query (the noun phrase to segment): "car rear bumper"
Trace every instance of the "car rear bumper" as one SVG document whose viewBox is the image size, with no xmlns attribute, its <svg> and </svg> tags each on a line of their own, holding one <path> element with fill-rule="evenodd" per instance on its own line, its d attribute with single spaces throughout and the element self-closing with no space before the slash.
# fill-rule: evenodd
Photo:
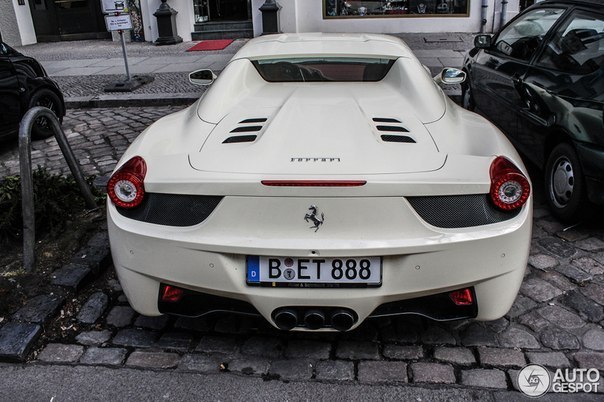
<svg viewBox="0 0 604 402">
<path fill-rule="evenodd" d="M 331 210 L 328 216 L 334 226 L 339 225 L 339 235 L 330 234 L 328 226 L 315 233 L 306 229 L 296 236 L 288 227 L 289 214 L 270 208 L 272 200 L 246 199 L 242 205 L 250 207 L 253 202 L 269 202 L 262 211 L 252 208 L 253 216 L 246 216 L 247 222 L 231 222 L 221 218 L 231 214 L 242 217 L 242 211 L 226 198 L 206 222 L 192 227 L 176 228 L 133 221 L 119 214 L 112 204 L 108 204 L 108 221 L 114 265 L 125 293 L 134 309 L 144 315 L 161 315 L 158 303 L 160 284 L 170 284 L 204 294 L 246 302 L 274 325 L 273 314 L 279 308 L 301 306 L 315 306 L 351 309 L 358 316 L 357 325 L 385 304 L 433 295 L 473 286 L 478 305 L 477 320 L 492 320 L 503 316 L 512 305 L 523 278 L 529 251 L 532 222 L 531 200 L 517 216 L 504 222 L 470 228 L 454 229 L 440 229 L 423 222 L 403 200 L 381 199 L 369 211 L 364 204 L 377 202 L 370 199 L 347 200 L 343 211 L 355 206 L 361 211 L 355 222 L 340 222 L 337 210 Z M 252 255 L 304 257 L 312 255 L 325 257 L 382 256 L 382 283 L 380 287 L 354 288 L 295 288 L 249 286 L 246 282 L 246 256 Z M 309 200 L 289 199 L 289 203 L 307 206 Z M 329 210 L 330 199 L 322 199 L 320 204 Z M 282 226 L 283 234 L 279 237 L 274 230 Z"/>
</svg>

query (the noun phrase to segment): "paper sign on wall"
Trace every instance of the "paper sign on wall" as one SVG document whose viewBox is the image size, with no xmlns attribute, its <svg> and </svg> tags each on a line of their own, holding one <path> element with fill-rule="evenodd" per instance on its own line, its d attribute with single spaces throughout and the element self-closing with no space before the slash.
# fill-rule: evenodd
<svg viewBox="0 0 604 402">
<path fill-rule="evenodd" d="M 129 14 L 123 14 L 125 15 L 109 16 L 105 16 L 106 24 L 108 32 L 109 31 L 128 30 L 132 29 L 132 23 L 131 18 Z"/>
</svg>

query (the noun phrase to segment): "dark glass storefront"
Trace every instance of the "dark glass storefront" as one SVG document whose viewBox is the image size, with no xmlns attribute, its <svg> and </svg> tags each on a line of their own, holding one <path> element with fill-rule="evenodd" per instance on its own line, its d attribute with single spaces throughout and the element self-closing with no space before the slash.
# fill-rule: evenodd
<svg viewBox="0 0 604 402">
<path fill-rule="evenodd" d="M 49 41 L 74 40 L 104 38 L 109 38 L 110 34 L 106 30 L 104 21 L 100 6 L 99 0 L 29 0 L 31 13 L 37 40 L 41 42 Z"/>
<path fill-rule="evenodd" d="M 243 21 L 251 19 L 250 12 L 250 0 L 194 0 L 193 3 L 196 23 L 223 21 Z"/>
<path fill-rule="evenodd" d="M 415 17 L 454 16 L 469 16 L 469 0 L 411 0 L 393 1 L 371 0 L 323 0 L 324 18 L 364 18 L 387 17 L 402 17 L 411 16 Z"/>
</svg>

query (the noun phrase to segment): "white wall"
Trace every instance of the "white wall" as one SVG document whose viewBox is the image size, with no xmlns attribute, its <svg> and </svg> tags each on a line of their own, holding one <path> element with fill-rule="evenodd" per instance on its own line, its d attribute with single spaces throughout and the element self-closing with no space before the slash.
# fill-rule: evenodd
<svg viewBox="0 0 604 402">
<path fill-rule="evenodd" d="M 18 5 L 17 0 L 12 0 L 15 11 L 16 18 L 18 26 L 21 39 L 21 45 L 27 45 L 37 43 L 37 41 L 30 10 L 28 1 L 25 1 L 25 5 Z"/>
<path fill-rule="evenodd" d="M 26 0 L 25 5 L 19 5 L 17 0 L 2 0 L 0 3 L 0 27 L 4 42 L 14 46 L 19 46 L 32 44 L 37 42 L 34 29 L 28 2 Z"/>
<path fill-rule="evenodd" d="M 501 23 L 502 0 L 494 0 L 495 3 L 493 9 L 493 13 L 487 23 L 487 27 L 489 27 L 491 32 L 497 31 L 501 28 L 500 21 Z M 519 10 L 519 0 L 508 0 L 506 15 L 505 19 L 504 24 L 510 21 L 514 17 L 518 14 Z"/>
<path fill-rule="evenodd" d="M 290 33 L 294 32 L 298 32 L 298 16 L 297 12 L 299 0 L 277 0 L 277 2 L 281 7 L 279 14 L 280 25 L 281 31 Z M 262 14 L 258 9 L 264 4 L 265 0 L 252 0 L 251 6 L 252 8 L 252 19 L 254 31 L 254 36 L 258 36 L 262 34 L 263 30 L 262 23 Z M 305 2 L 309 0 L 301 0 Z"/>
<path fill-rule="evenodd" d="M 176 16 L 176 24 L 177 34 L 185 41 L 192 41 L 191 34 L 194 28 L 194 21 L 193 0 L 170 0 L 166 3 L 178 12 Z M 141 0 L 141 11 L 143 19 L 145 40 L 153 42 L 158 38 L 157 18 L 153 15 L 157 10 L 161 4 L 161 0 Z"/>
<path fill-rule="evenodd" d="M 252 20 L 254 32 L 254 36 L 259 36 L 262 32 L 262 14 L 259 10 L 260 6 L 264 4 L 264 0 L 252 0 L 251 4 L 251 8 Z"/>
</svg>

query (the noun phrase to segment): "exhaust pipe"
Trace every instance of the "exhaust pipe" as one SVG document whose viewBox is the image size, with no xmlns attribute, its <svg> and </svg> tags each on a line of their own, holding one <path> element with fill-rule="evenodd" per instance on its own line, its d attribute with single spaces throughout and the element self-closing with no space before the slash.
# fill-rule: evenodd
<svg viewBox="0 0 604 402">
<path fill-rule="evenodd" d="M 275 323 L 279 329 L 288 331 L 294 328 L 298 323 L 298 316 L 295 310 L 289 309 L 282 309 L 277 311 L 274 315 L 274 319 Z"/>
<path fill-rule="evenodd" d="M 325 323 L 325 316 L 323 312 L 319 310 L 308 310 L 304 316 L 304 322 L 307 328 L 314 330 L 324 327 Z"/>
<path fill-rule="evenodd" d="M 356 320 L 355 319 L 354 315 L 350 312 L 346 310 L 340 309 L 341 310 L 336 310 L 333 314 L 331 318 L 331 323 L 333 328 L 339 331 L 346 331 L 350 329 L 354 324 Z"/>
</svg>

